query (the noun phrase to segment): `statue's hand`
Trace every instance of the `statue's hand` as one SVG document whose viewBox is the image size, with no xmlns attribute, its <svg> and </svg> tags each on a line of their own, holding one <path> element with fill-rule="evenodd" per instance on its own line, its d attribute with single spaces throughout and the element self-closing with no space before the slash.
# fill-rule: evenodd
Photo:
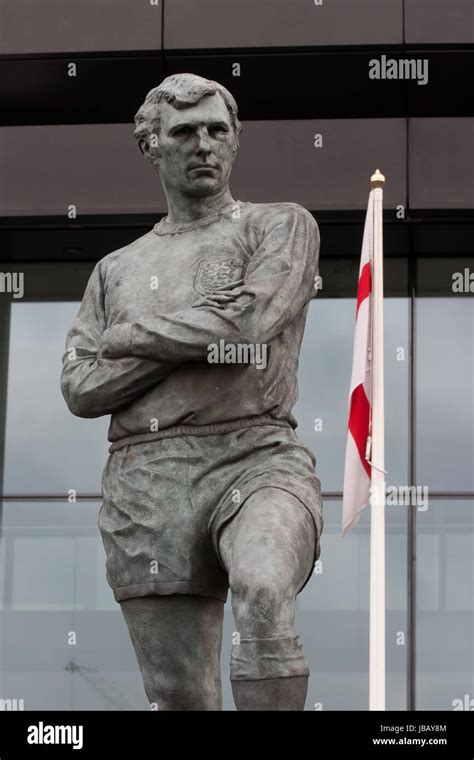
<svg viewBox="0 0 474 760">
<path fill-rule="evenodd" d="M 234 300 L 234 296 L 228 291 L 216 291 L 205 296 L 199 299 L 193 304 L 193 308 L 204 306 L 212 306 L 217 308 L 221 308 L 225 307 L 225 305 Z"/>
<path fill-rule="evenodd" d="M 116 358 L 131 355 L 130 344 L 131 346 L 131 325 L 128 323 L 122 323 L 111 326 L 104 331 L 101 337 L 98 353 L 98 357 L 111 358 Z"/>
</svg>

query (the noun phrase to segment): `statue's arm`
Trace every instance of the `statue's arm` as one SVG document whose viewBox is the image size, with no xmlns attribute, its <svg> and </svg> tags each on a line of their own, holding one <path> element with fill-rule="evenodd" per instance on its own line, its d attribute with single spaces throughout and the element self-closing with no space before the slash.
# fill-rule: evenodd
<svg viewBox="0 0 474 760">
<path fill-rule="evenodd" d="M 99 347 L 101 337 L 106 327 L 100 261 L 94 269 L 89 280 L 77 315 L 66 339 L 66 350 L 62 358 L 63 365 L 60 384 L 62 393 L 71 412 L 78 417 L 92 418 L 109 414 L 132 401 L 169 375 L 178 364 L 167 363 L 131 356 L 118 358 L 102 357 Z"/>
<path fill-rule="evenodd" d="M 216 291 L 192 306 L 170 315 L 161 315 L 153 319 L 116 325 L 105 332 L 103 338 L 104 356 L 137 356 L 166 361 L 197 361 L 206 359 L 210 345 L 223 339 L 227 344 L 244 343 L 267 343 L 282 331 L 302 310 L 314 294 L 314 281 L 318 272 L 319 254 L 319 229 L 312 215 L 302 207 L 292 204 L 282 210 L 277 218 L 270 224 L 262 241 L 251 259 L 244 279 L 226 289 Z"/>
</svg>

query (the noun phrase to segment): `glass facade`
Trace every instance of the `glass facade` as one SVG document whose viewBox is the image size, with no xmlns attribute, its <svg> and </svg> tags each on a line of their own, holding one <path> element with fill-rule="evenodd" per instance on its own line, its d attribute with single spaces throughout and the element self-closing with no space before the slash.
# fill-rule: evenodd
<svg viewBox="0 0 474 760">
<path fill-rule="evenodd" d="M 107 456 L 107 418 L 81 420 L 69 414 L 59 389 L 59 379 L 65 336 L 78 306 L 91 265 L 62 265 L 54 281 L 36 280 L 38 294 L 2 305 L 8 332 L 2 342 L 2 381 L 1 416 L 4 421 L 0 613 L 0 665 L 2 696 L 24 700 L 25 709 L 147 709 L 147 702 L 126 626 L 105 579 L 105 555 L 97 526 L 101 473 Z M 406 709 L 410 677 L 416 689 L 416 706 L 421 709 L 458 709 L 456 701 L 474 693 L 474 543 L 472 461 L 474 418 L 472 393 L 473 301 L 454 297 L 447 276 L 454 262 L 421 258 L 417 270 L 418 292 L 412 297 L 408 259 L 387 256 L 385 314 L 386 411 L 386 461 L 388 486 L 406 486 L 415 472 L 417 486 L 429 487 L 429 501 L 415 506 L 387 505 L 387 709 Z M 310 307 L 300 362 L 300 397 L 295 409 L 301 439 L 314 451 L 324 496 L 325 527 L 321 555 L 312 580 L 297 598 L 296 622 L 312 672 L 306 710 L 366 710 L 368 702 L 369 580 L 369 513 L 344 539 L 341 534 L 341 503 L 355 306 L 356 259 L 336 255 L 321 263 L 323 286 Z M 226 608 L 222 657 L 224 709 L 234 710 L 228 677 L 233 621 L 229 602 Z M 416 573 L 409 581 L 410 547 L 416 545 Z M 25 265 L 25 274 L 33 280 L 37 267 Z M 409 610 L 415 599 L 416 615 L 409 621 Z"/>
<path fill-rule="evenodd" d="M 5 492 L 15 494 L 57 494 L 74 489 L 80 493 L 100 494 L 100 474 L 106 460 L 108 417 L 91 420 L 76 418 L 64 411 L 65 404 L 59 385 L 61 358 L 64 352 L 65 334 L 71 325 L 78 308 L 78 302 L 23 301 L 11 304 L 10 325 L 10 344 L 15 349 L 10 351 L 7 391 L 4 481 Z"/>
<path fill-rule="evenodd" d="M 149 710 L 127 627 L 105 577 L 105 554 L 97 525 L 102 471 L 108 455 L 108 418 L 80 419 L 69 413 L 59 386 L 65 340 L 95 262 L 146 233 L 169 206 L 166 192 L 133 140 L 133 117 L 147 92 L 169 75 L 192 71 L 223 84 L 235 96 L 243 128 L 231 186 L 234 199 L 268 203 L 296 201 L 314 213 L 321 229 L 321 289 L 310 306 L 299 366 L 298 435 L 314 453 L 323 493 L 325 526 L 314 576 L 296 600 L 296 621 L 311 671 L 306 710 L 367 710 L 369 677 L 369 511 L 346 537 L 341 536 L 342 494 L 358 273 L 369 177 L 378 165 L 384 174 L 385 370 L 385 459 L 387 487 L 406 490 L 408 501 L 386 506 L 386 709 L 474 710 L 474 134 L 471 99 L 453 83 L 468 81 L 473 54 L 473 9 L 468 0 L 259 0 L 145 0 L 76 0 L 0 0 L 0 100 L 8 105 L 0 112 L 0 699 L 23 700 L 24 710 Z M 234 710 L 228 675 L 234 623 L 229 602 L 225 611 L 222 662 L 224 709 Z M 16 299 L 6 286 L 9 273 L 24 275 L 24 294 Z M 378 61 L 400 58 L 399 73 L 371 67 Z"/>
<path fill-rule="evenodd" d="M 416 512 L 416 702 L 420 710 L 472 710 L 474 693 L 474 369 L 474 304 L 470 290 L 453 288 L 454 282 L 469 269 L 473 258 L 439 256 L 435 259 L 420 259 L 417 268 L 418 295 L 415 316 L 415 371 L 416 445 L 414 455 L 417 482 L 429 491 L 429 509 Z"/>
<path fill-rule="evenodd" d="M 429 509 L 417 516 L 417 643 L 416 657 L 417 669 L 417 702 L 419 709 L 436 710 L 469 709 L 464 702 L 467 694 L 469 703 L 474 694 L 474 500 L 453 498 L 431 498 Z"/>
</svg>

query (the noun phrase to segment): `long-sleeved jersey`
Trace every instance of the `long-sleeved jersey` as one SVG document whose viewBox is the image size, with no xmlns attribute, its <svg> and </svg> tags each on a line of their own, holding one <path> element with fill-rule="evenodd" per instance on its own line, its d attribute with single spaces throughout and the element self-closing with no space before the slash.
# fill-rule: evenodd
<svg viewBox="0 0 474 760">
<path fill-rule="evenodd" d="M 297 367 L 309 300 L 314 296 L 319 256 L 319 234 L 316 222 L 308 211 L 296 203 L 256 204 L 236 201 L 193 222 L 176 224 L 163 218 L 152 230 L 129 245 L 111 253 L 97 263 L 89 279 L 79 311 L 67 336 L 61 378 L 61 389 L 71 413 L 85 418 L 112 414 L 108 434 L 111 451 L 127 444 L 187 433 L 225 432 L 252 424 L 279 424 L 297 426 L 291 410 L 297 398 Z"/>
</svg>

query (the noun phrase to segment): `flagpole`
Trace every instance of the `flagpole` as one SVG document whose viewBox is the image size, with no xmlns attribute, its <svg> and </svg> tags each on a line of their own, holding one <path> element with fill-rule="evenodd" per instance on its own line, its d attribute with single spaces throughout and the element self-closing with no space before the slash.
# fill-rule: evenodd
<svg viewBox="0 0 474 760">
<path fill-rule="evenodd" d="M 383 190 L 385 178 L 377 169 L 370 180 L 373 193 L 374 213 L 374 232 L 372 258 L 373 296 L 372 333 L 371 337 L 372 381 L 371 452 L 371 483 L 370 560 L 370 625 L 369 710 L 385 710 L 385 675 L 386 671 L 385 654 L 385 497 L 386 491 L 384 453 L 384 359 L 383 286 Z"/>
</svg>

